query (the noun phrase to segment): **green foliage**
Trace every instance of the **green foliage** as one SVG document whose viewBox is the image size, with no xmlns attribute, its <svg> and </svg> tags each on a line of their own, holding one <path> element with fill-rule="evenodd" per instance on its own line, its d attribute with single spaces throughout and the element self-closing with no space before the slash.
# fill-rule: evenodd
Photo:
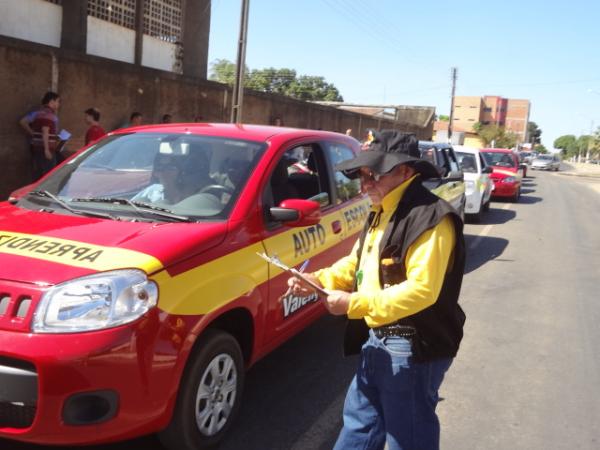
<svg viewBox="0 0 600 450">
<path fill-rule="evenodd" d="M 527 126 L 528 132 L 528 140 L 527 142 L 534 144 L 540 144 L 541 142 L 541 137 L 542 131 L 535 122 L 531 121 L 530 121 Z"/>
<path fill-rule="evenodd" d="M 486 147 L 493 144 L 496 148 L 512 148 L 516 145 L 517 137 L 513 132 L 508 131 L 503 127 L 494 124 L 490 125 L 482 125 L 478 122 L 473 127 L 476 131 Z"/>
<path fill-rule="evenodd" d="M 553 144 L 555 148 L 561 149 L 561 152 L 564 157 L 569 157 L 573 156 L 577 154 L 577 138 L 573 135 L 563 135 L 556 139 Z"/>
<path fill-rule="evenodd" d="M 209 79 L 223 83 L 233 85 L 235 81 L 236 73 L 236 65 L 230 61 L 225 59 L 218 59 L 211 64 L 211 68 L 210 72 Z M 245 68 L 246 72 L 247 74 L 247 68 Z"/>
<path fill-rule="evenodd" d="M 297 76 L 296 70 L 284 68 L 278 69 L 272 67 L 263 69 L 245 70 L 244 87 L 263 92 L 280 94 L 290 96 L 301 100 L 314 101 L 344 101 L 336 87 L 332 84 L 325 81 L 324 77 L 318 76 Z M 225 59 L 218 59 L 211 66 L 210 79 L 227 84 L 234 84 L 235 78 L 235 64 Z"/>
<path fill-rule="evenodd" d="M 546 147 L 544 145 L 540 144 L 535 144 L 533 150 L 539 153 L 544 154 L 548 153 L 548 151 Z"/>
<path fill-rule="evenodd" d="M 448 122 L 449 120 L 449 116 L 447 115 L 439 115 L 438 120 L 441 121 Z"/>
</svg>

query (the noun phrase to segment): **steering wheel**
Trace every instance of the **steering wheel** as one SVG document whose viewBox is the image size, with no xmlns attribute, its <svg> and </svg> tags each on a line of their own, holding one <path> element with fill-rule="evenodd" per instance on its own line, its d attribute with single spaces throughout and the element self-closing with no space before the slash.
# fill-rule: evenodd
<svg viewBox="0 0 600 450">
<path fill-rule="evenodd" d="M 212 184 L 206 186 L 201 189 L 200 189 L 199 193 L 207 193 L 209 192 L 214 194 L 218 196 L 219 197 L 223 194 L 227 194 L 231 195 L 233 193 L 233 189 L 230 188 L 226 186 L 218 184 Z"/>
</svg>

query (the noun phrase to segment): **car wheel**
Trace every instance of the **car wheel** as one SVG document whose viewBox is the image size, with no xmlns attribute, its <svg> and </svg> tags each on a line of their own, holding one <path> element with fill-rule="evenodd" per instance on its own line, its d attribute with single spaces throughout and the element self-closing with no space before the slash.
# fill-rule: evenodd
<svg viewBox="0 0 600 450">
<path fill-rule="evenodd" d="M 487 202 L 483 204 L 483 208 L 482 206 L 484 212 L 488 212 L 490 209 L 491 198 L 490 200 L 489 198 Z"/>
<path fill-rule="evenodd" d="M 222 439 L 232 423 L 239 410 L 244 380 L 244 366 L 242 353 L 239 344 L 232 335 L 219 330 L 208 330 L 198 343 L 195 351 L 193 351 L 183 376 L 171 422 L 158 436 L 164 446 L 172 450 L 193 450 L 209 448 L 215 445 Z"/>
<path fill-rule="evenodd" d="M 515 203 L 519 201 L 520 196 L 521 192 L 520 191 L 520 187 L 519 187 L 516 192 L 512 198 L 512 201 L 515 202 Z"/>
</svg>

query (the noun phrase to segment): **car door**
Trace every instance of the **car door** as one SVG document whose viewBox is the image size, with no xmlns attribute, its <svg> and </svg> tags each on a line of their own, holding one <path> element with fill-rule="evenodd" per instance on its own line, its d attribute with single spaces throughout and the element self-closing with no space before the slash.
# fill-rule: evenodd
<svg viewBox="0 0 600 450">
<path fill-rule="evenodd" d="M 310 272 L 329 265 L 349 251 L 350 246 L 346 242 L 350 231 L 345 217 L 346 211 L 355 202 L 344 199 L 338 202 L 338 197 L 334 189 L 335 184 L 332 179 L 332 172 L 323 142 L 313 141 L 290 144 L 282 149 L 270 172 L 270 180 L 263 194 L 263 202 L 265 206 L 265 227 L 263 242 L 266 253 L 277 257 L 290 267 L 299 267 L 308 260 L 306 271 Z M 269 272 L 269 306 L 267 316 L 268 329 L 266 338 L 273 341 L 283 340 L 306 326 L 325 310 L 315 293 L 297 297 L 288 291 L 287 281 L 290 275 L 270 265 Z M 313 226 L 291 228 L 282 223 L 275 222 L 269 218 L 268 209 L 281 204 L 287 198 L 313 199 L 320 202 L 322 218 L 318 224 Z M 368 212 L 368 207 L 363 204 L 363 218 Z"/>
<path fill-rule="evenodd" d="M 481 185 L 483 200 L 483 204 L 489 202 L 493 188 L 493 182 L 491 179 L 490 174 L 492 171 L 491 167 L 486 162 L 481 153 L 477 153 L 477 159 L 481 176 Z"/>
<path fill-rule="evenodd" d="M 462 172 L 459 167 L 457 159 L 451 147 L 444 145 L 437 144 L 428 148 L 421 148 L 422 158 L 432 161 L 432 157 L 435 165 L 442 169 L 443 175 L 440 179 L 425 180 L 424 185 L 437 195 L 450 203 L 462 216 L 464 213 L 465 198 L 464 177 Z"/>
</svg>

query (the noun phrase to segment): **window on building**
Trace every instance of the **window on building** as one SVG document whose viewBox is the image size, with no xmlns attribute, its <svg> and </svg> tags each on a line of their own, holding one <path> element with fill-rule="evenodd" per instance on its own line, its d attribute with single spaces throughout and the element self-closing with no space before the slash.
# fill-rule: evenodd
<svg viewBox="0 0 600 450">
<path fill-rule="evenodd" d="M 489 125 L 490 123 L 490 121 L 483 121 L 482 124 L 485 125 Z"/>
<path fill-rule="evenodd" d="M 135 29 L 135 16 L 136 0 L 88 0 L 88 15 L 130 29 Z"/>
<path fill-rule="evenodd" d="M 491 112 L 492 110 L 492 108 L 490 107 L 485 107 L 484 110 L 484 112 Z"/>
<path fill-rule="evenodd" d="M 152 36 L 161 40 L 173 43 L 182 41 L 182 0 L 146 0 L 144 7 L 144 34 Z"/>
</svg>

